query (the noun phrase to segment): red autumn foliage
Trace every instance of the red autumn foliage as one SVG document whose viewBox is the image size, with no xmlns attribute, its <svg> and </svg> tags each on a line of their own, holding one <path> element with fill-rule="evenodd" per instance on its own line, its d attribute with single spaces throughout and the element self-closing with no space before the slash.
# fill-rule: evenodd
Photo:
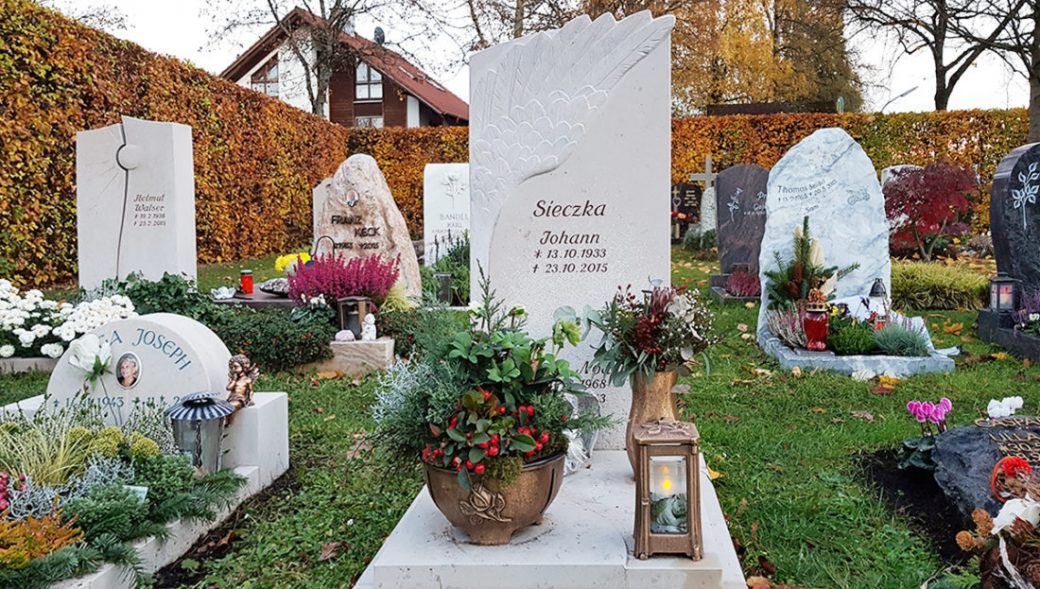
<svg viewBox="0 0 1040 589">
<path fill-rule="evenodd" d="M 326 304 L 334 305 L 337 299 L 349 296 L 362 296 L 369 297 L 378 305 L 384 301 L 390 289 L 398 280 L 400 258 L 385 260 L 377 255 L 346 260 L 334 254 L 326 254 L 316 257 L 310 264 L 298 266 L 294 274 L 288 277 L 290 298 L 300 304 L 306 304 L 306 300 L 323 294 Z"/>
<path fill-rule="evenodd" d="M 937 238 L 947 233 L 950 226 L 960 221 L 973 207 L 968 197 L 976 192 L 978 184 L 973 172 L 941 161 L 921 168 L 904 168 L 895 172 L 892 178 L 883 187 L 887 217 L 894 230 L 892 241 L 896 244 L 911 244 L 925 262 L 931 260 Z"/>
</svg>

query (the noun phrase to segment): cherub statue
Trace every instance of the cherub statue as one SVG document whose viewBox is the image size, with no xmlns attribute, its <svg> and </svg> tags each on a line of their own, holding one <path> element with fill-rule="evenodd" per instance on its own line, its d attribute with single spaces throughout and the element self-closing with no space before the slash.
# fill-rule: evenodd
<svg viewBox="0 0 1040 589">
<path fill-rule="evenodd" d="M 227 400 L 237 411 L 245 407 L 253 405 L 253 384 L 259 375 L 259 367 L 254 365 L 246 355 L 240 354 L 231 357 L 229 361 L 229 382 L 226 388 L 229 393 Z M 234 412 L 226 419 L 226 424 L 230 425 Z"/>
<path fill-rule="evenodd" d="M 363 341 L 375 341 L 377 338 L 377 333 L 374 314 L 371 313 L 365 316 L 361 339 Z"/>
</svg>

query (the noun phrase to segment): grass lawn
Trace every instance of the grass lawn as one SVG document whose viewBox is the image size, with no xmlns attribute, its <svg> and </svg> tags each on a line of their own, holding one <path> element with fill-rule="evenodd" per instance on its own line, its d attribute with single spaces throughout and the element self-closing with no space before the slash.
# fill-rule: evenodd
<svg viewBox="0 0 1040 589">
<path fill-rule="evenodd" d="M 911 529 L 903 515 L 889 511 L 864 482 L 856 461 L 859 453 L 893 447 L 919 430 L 904 411 L 907 400 L 948 397 L 954 402 L 951 425 L 967 424 L 980 414 L 990 398 L 1019 393 L 1026 401 L 1024 412 L 1035 413 L 1040 403 L 1040 370 L 1004 355 L 973 337 L 974 313 L 936 312 L 926 314 L 938 347 L 960 346 L 974 358 L 951 375 L 914 377 L 898 384 L 890 395 L 873 394 L 873 385 L 826 373 L 796 375 L 783 371 L 742 334 L 753 332 L 758 307 L 715 307 L 718 329 L 725 341 L 710 352 L 710 363 L 683 380 L 692 390 L 683 396 L 684 410 L 699 426 L 708 463 L 723 476 L 715 482 L 733 534 L 746 549 L 745 568 L 756 575 L 761 558 L 776 566 L 772 581 L 816 588 L 915 588 L 945 569 L 934 546 Z M 257 390 L 284 390 L 290 393 L 290 439 L 293 468 L 274 494 L 248 504 L 244 517 L 208 552 L 192 555 L 182 563 L 184 587 L 344 587 L 363 570 L 421 486 L 418 468 L 396 470 L 358 441 L 358 435 L 373 427 L 367 411 L 374 397 L 375 378 L 357 382 L 266 375 Z M 695 261 L 677 248 L 673 253 L 673 281 L 704 289 L 713 264 Z M 0 399 L 5 402 L 42 392 L 47 379 L 39 376 L 0 377 Z M 200 287 L 207 289 L 237 278 L 238 264 L 200 268 Z M 247 263 L 261 280 L 267 267 L 273 270 L 273 259 Z"/>
</svg>

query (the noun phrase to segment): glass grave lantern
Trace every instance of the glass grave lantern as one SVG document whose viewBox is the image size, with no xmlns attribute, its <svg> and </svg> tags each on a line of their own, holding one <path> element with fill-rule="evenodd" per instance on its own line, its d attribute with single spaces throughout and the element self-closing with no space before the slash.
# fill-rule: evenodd
<svg viewBox="0 0 1040 589">
<path fill-rule="evenodd" d="M 452 280 L 453 276 L 451 272 L 436 272 L 433 274 L 436 287 L 436 298 L 438 303 L 442 303 L 449 306 L 453 303 L 452 288 Z"/>
<path fill-rule="evenodd" d="M 205 392 L 198 392 L 188 395 L 166 410 L 166 416 L 171 420 L 175 444 L 181 453 L 189 457 L 193 466 L 206 473 L 212 473 L 220 470 L 222 450 L 221 445 L 224 434 L 225 418 L 234 411 L 234 407 L 228 402 L 218 398 L 214 394 Z"/>
<path fill-rule="evenodd" d="M 340 330 L 350 330 L 354 335 L 356 340 L 360 341 L 364 324 L 365 317 L 369 314 L 373 312 L 373 304 L 370 298 L 358 296 L 341 297 L 337 300 L 336 307 L 338 324 Z"/>
<path fill-rule="evenodd" d="M 990 311 L 1000 314 L 1009 314 L 1017 310 L 1020 305 L 1021 289 L 1019 280 L 1011 277 L 1001 271 L 996 277 L 990 279 L 990 298 L 989 307 Z"/>
<path fill-rule="evenodd" d="M 877 324 L 882 324 L 887 323 L 889 316 L 889 305 L 888 294 L 883 279 L 878 276 L 875 280 L 869 292 L 869 298 L 870 311 L 877 313 L 875 320 Z"/>
<path fill-rule="evenodd" d="M 640 560 L 656 554 L 683 554 L 698 561 L 703 555 L 700 509 L 699 470 L 699 436 L 695 424 L 668 420 L 660 420 L 639 426 L 634 433 L 637 454 L 635 522 L 634 526 L 635 554 Z"/>
</svg>

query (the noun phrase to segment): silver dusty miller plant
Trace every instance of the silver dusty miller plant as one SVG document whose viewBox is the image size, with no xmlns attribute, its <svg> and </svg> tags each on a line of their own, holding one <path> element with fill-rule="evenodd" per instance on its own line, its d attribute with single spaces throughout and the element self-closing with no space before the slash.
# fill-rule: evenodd
<svg viewBox="0 0 1040 589">
<path fill-rule="evenodd" d="M 134 480 L 135 474 L 133 466 L 118 458 L 108 458 L 100 456 L 92 456 L 89 460 L 83 473 L 72 479 L 64 486 L 34 485 L 30 477 L 26 479 L 24 487 L 12 489 L 9 499 L 9 516 L 14 519 L 23 519 L 30 516 L 38 518 L 48 515 L 56 508 L 61 508 L 70 501 L 85 496 L 92 487 L 116 483 L 127 484 Z"/>
</svg>

